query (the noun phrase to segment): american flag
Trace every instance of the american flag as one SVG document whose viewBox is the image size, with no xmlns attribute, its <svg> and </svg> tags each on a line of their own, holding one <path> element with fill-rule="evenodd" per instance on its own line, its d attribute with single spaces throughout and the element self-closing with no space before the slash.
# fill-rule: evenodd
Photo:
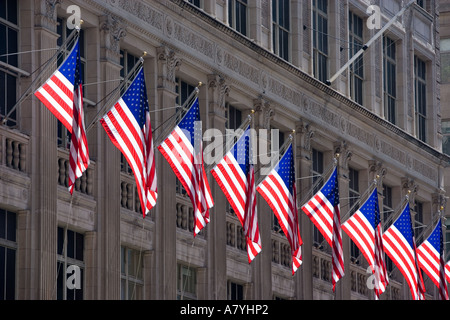
<svg viewBox="0 0 450 320">
<path fill-rule="evenodd" d="M 198 98 L 195 99 L 189 109 L 178 124 L 158 147 L 158 148 L 168 162 L 190 198 L 193 206 L 195 226 L 194 227 L 194 237 L 209 223 L 209 210 L 214 204 L 209 185 L 204 168 L 203 161 L 202 137 L 199 106 Z"/>
<path fill-rule="evenodd" d="M 123 95 L 103 117 L 100 121 L 107 134 L 115 146 L 119 149 L 126 159 L 132 169 L 135 179 L 142 209 L 144 218 L 148 213 L 155 206 L 157 197 L 157 182 L 154 157 L 154 153 L 148 101 L 147 97 L 144 73 L 143 67 L 141 67 L 130 86 Z"/>
<path fill-rule="evenodd" d="M 380 216 L 377 187 L 376 189 L 375 187 L 371 194 L 358 211 L 353 214 L 346 222 L 342 224 L 342 230 L 345 231 L 361 251 L 369 264 L 375 277 L 374 289 L 376 300 L 385 290 L 389 281 L 384 259 L 384 252 L 382 242 L 382 228 L 380 220 Z"/>
<path fill-rule="evenodd" d="M 385 252 L 395 264 L 403 275 L 407 282 L 414 300 L 423 300 L 424 290 L 423 280 L 418 266 L 416 248 L 410 213 L 409 203 L 407 203 L 399 217 L 396 220 L 383 235 L 383 244 Z"/>
<path fill-rule="evenodd" d="M 90 162 L 86 134 L 84 125 L 83 98 L 81 74 L 81 68 L 79 44 L 77 39 L 70 53 L 61 65 L 39 89 L 34 94 L 57 118 L 67 129 L 71 135 L 71 140 L 69 160 L 69 191 L 73 195 L 74 184 L 76 179 L 82 176 L 83 172 L 88 168 Z"/>
<path fill-rule="evenodd" d="M 450 260 L 445 266 L 445 273 L 447 282 L 450 283 Z"/>
<path fill-rule="evenodd" d="M 263 197 L 272 209 L 279 222 L 281 227 L 289 242 L 291 247 L 292 257 L 293 262 L 292 267 L 292 273 L 293 275 L 302 263 L 302 255 L 301 250 L 302 240 L 300 236 L 297 209 L 295 177 L 295 170 L 292 146 L 292 143 L 287 149 L 282 157 L 277 164 L 262 182 L 258 185 L 257 190 Z"/>
<path fill-rule="evenodd" d="M 445 278 L 445 273 L 444 250 L 442 229 L 441 220 L 439 220 L 435 228 L 429 236 L 417 249 L 417 255 L 419 266 L 429 277 L 437 287 L 439 289 L 439 293 L 442 300 L 448 300 L 449 298 L 447 290 L 447 284 Z"/>
<path fill-rule="evenodd" d="M 331 175 L 325 184 L 302 208 L 303 211 L 315 225 L 324 237 L 332 249 L 332 278 L 333 292 L 335 289 L 335 285 L 344 275 L 344 263 L 341 228 L 340 217 L 339 192 L 337 176 L 337 167 L 335 167 Z"/>
<path fill-rule="evenodd" d="M 256 193 L 254 171 L 254 166 L 251 160 L 251 144 L 250 127 L 249 125 L 242 135 L 220 162 L 211 170 L 211 172 L 228 200 L 243 227 L 246 238 L 248 258 L 249 264 L 261 250 L 261 242 L 258 224 L 257 214 Z"/>
</svg>

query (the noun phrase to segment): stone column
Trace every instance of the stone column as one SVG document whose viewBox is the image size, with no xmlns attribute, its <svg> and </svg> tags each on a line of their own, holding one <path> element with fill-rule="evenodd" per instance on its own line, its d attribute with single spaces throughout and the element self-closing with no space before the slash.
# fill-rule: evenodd
<svg viewBox="0 0 450 320">
<path fill-rule="evenodd" d="M 92 129 L 97 135 L 97 144 L 91 148 L 97 159 L 96 168 L 98 189 L 97 204 L 97 239 L 96 243 L 98 252 L 97 269 L 94 276 L 100 279 L 99 287 L 96 299 L 120 299 L 120 197 L 121 193 L 120 178 L 120 152 L 112 143 L 100 123 L 96 122 Z M 118 79 L 120 75 L 120 39 L 125 36 L 125 28 L 124 24 L 111 15 L 100 16 L 100 79 L 105 80 Z M 105 82 L 98 87 L 104 97 L 117 88 L 118 82 Z M 101 111 L 106 113 L 110 106 Z M 98 108 L 104 107 L 101 104 Z"/>
<path fill-rule="evenodd" d="M 297 199 L 299 208 L 298 212 L 300 228 L 300 234 L 303 241 L 302 250 L 302 264 L 297 272 L 300 274 L 300 287 L 297 294 L 299 299 L 309 300 L 313 300 L 313 256 L 312 252 L 313 244 L 312 223 L 308 217 L 301 208 L 304 203 L 309 200 L 308 195 L 312 194 L 312 178 L 306 178 L 311 176 L 312 168 L 312 155 L 311 140 L 313 139 L 315 131 L 309 124 L 300 120 L 296 125 L 296 166 L 297 170 L 296 174 L 298 179 L 297 184 Z"/>
<path fill-rule="evenodd" d="M 348 197 L 349 191 L 349 167 L 348 165 L 352 155 L 352 153 L 345 141 L 343 142 L 337 142 L 335 145 L 335 153 L 338 154 L 338 179 L 340 203 L 340 211 L 341 225 L 344 217 L 348 214 L 349 209 L 349 201 Z M 350 260 L 350 238 L 345 232 L 341 231 L 344 259 L 344 276 L 337 282 L 335 292 L 336 299 L 347 300 L 351 299 L 351 283 Z"/>
<path fill-rule="evenodd" d="M 258 221 L 262 247 L 261 251 L 253 262 L 254 280 L 255 299 L 268 300 L 272 299 L 272 236 L 271 219 L 274 214 L 271 208 L 258 192 L 257 199 Z M 269 103 L 261 97 L 253 101 L 253 108 L 255 111 L 252 127 L 256 129 L 257 138 L 253 147 L 255 154 L 259 155 L 256 160 L 255 169 L 255 182 L 257 183 L 263 179 L 266 173 L 270 170 L 271 164 L 266 162 L 261 154 L 270 152 L 270 141 L 264 141 L 260 134 L 260 130 L 267 130 L 268 134 L 266 138 L 270 139 L 270 122 L 273 115 L 273 111 Z"/>
<path fill-rule="evenodd" d="M 211 192 L 214 200 L 214 206 L 210 211 L 210 223 L 206 226 L 207 240 L 207 274 L 208 290 L 207 299 L 227 299 L 227 282 L 226 237 L 226 204 L 227 200 L 222 190 L 213 178 L 209 180 Z M 220 75 L 212 74 L 208 76 L 208 110 L 210 129 L 214 129 L 219 133 L 223 134 L 224 142 L 226 141 L 225 130 L 225 106 L 226 98 L 229 93 L 229 88 L 224 79 Z M 221 149 L 222 155 L 215 162 L 220 161 L 226 150 Z M 207 176 L 211 176 L 208 171 Z M 207 165 L 205 163 L 205 171 Z"/>
<path fill-rule="evenodd" d="M 30 192 L 31 213 L 32 211 L 31 227 L 28 231 L 28 237 L 32 237 L 30 252 L 35 252 L 33 262 L 29 269 L 31 290 L 27 294 L 29 298 L 43 300 L 56 299 L 57 295 L 56 289 L 57 269 L 56 271 L 57 239 L 57 189 L 57 121 L 56 117 L 41 103 L 36 99 L 35 112 L 29 111 L 33 115 L 27 114 L 31 122 L 31 137 L 30 141 L 31 151 L 31 178 L 32 183 Z M 44 1 L 35 1 L 35 24 L 34 32 L 36 49 L 55 47 L 57 38 L 56 29 L 57 20 L 56 9 L 61 2 L 57 0 L 48 0 Z M 43 51 L 35 53 L 36 65 L 38 66 L 43 64 L 51 57 L 52 53 L 48 51 Z"/>
<path fill-rule="evenodd" d="M 92 231 L 84 233 L 84 241 L 85 245 L 84 250 L 85 274 L 84 286 L 84 300 L 94 300 L 98 296 L 99 284 L 99 278 L 97 275 L 98 265 L 97 236 L 97 232 Z"/>
<path fill-rule="evenodd" d="M 158 181 L 158 197 L 155 215 L 155 270 L 155 285 L 154 287 L 156 299 L 168 299 L 172 300 L 176 298 L 177 283 L 176 282 L 177 267 L 176 248 L 176 201 L 174 201 L 176 195 L 175 182 L 177 178 L 173 172 L 169 164 L 160 152 L 156 152 L 156 165 L 158 177 L 162 177 Z M 173 115 L 174 111 L 173 107 L 176 105 L 175 78 L 176 71 L 181 62 L 173 51 L 164 46 L 157 48 L 157 99 L 158 109 L 168 108 L 169 109 L 155 114 L 155 123 L 156 127 L 163 125 L 166 120 Z M 155 148 L 158 142 L 155 142 Z"/>
</svg>

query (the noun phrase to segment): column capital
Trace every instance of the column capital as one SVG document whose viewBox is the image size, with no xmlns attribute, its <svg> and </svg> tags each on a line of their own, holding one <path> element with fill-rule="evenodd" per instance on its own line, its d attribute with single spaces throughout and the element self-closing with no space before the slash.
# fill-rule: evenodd
<svg viewBox="0 0 450 320">
<path fill-rule="evenodd" d="M 119 60 L 120 56 L 120 40 L 127 35 L 126 24 L 118 18 L 110 14 L 106 14 L 99 17 L 99 28 L 101 32 L 102 38 L 102 49 L 105 49 L 104 55 L 107 59 L 115 57 L 115 60 Z"/>
<path fill-rule="evenodd" d="M 225 110 L 226 98 L 229 94 L 230 88 L 223 77 L 217 74 L 211 74 L 207 76 L 208 82 L 208 87 L 210 99 L 209 103 L 210 107 L 210 111 L 213 112 L 219 111 L 218 113 L 225 118 Z"/>
<path fill-rule="evenodd" d="M 176 72 L 179 68 L 181 64 L 181 59 L 176 55 L 175 51 L 165 46 L 157 47 L 158 76 L 158 88 L 166 88 L 171 91 L 175 91 L 176 76 Z"/>
</svg>

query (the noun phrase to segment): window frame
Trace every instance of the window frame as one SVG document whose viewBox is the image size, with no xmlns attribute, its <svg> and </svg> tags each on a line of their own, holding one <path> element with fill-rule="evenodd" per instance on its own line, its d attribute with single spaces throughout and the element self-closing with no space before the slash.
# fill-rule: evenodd
<svg viewBox="0 0 450 320">
<path fill-rule="evenodd" d="M 350 96 L 357 104 L 363 105 L 364 90 L 363 86 L 364 78 L 364 65 L 363 54 L 356 61 L 349 66 L 349 70 Z M 350 10 L 349 13 L 349 60 L 364 46 L 363 31 L 363 19 L 355 13 Z M 355 21 L 359 21 L 356 25 Z"/>
<path fill-rule="evenodd" d="M 415 116 L 416 136 L 420 141 L 426 142 L 427 138 L 427 63 L 416 55 L 414 57 L 414 86 Z"/>
<path fill-rule="evenodd" d="M 397 122 L 397 59 L 396 41 L 384 35 L 382 39 L 383 55 L 383 84 L 384 106 L 384 118 L 391 123 L 396 124 Z M 389 47 L 394 46 L 391 48 Z"/>
<path fill-rule="evenodd" d="M 12 300 L 16 299 L 17 291 L 17 253 L 18 249 L 17 236 L 17 213 L 9 211 L 4 209 L 0 209 L 0 215 L 2 218 L 0 225 L 2 228 L 1 232 L 3 233 L 3 221 L 5 222 L 4 227 L 4 238 L 2 234 L 0 237 L 0 251 L 4 251 L 4 265 L 0 267 L 3 272 L 4 270 L 4 278 L 0 282 L 4 285 L 1 289 L 0 300 Z M 8 218 L 14 217 L 14 221 L 13 226 L 14 232 L 12 236 L 8 230 L 9 223 Z M 11 288 L 8 286 L 12 284 L 6 280 L 13 278 L 13 287 Z M 9 253 L 13 254 L 13 262 L 9 261 Z M 12 289 L 12 292 L 8 291 Z"/>
<path fill-rule="evenodd" d="M 121 300 L 142 300 L 144 296 L 143 263 L 142 256 L 142 252 L 123 245 L 121 245 L 121 250 L 120 259 L 121 263 L 120 280 L 120 286 Z M 135 263 L 136 269 L 133 274 L 130 274 L 130 258 L 135 259 L 137 255 L 139 260 L 135 261 L 133 260 Z M 133 286 L 133 292 L 130 298 L 130 285 Z"/>
<path fill-rule="evenodd" d="M 68 291 L 71 290 L 67 288 L 67 276 L 66 271 L 69 266 L 74 265 L 80 268 L 81 274 L 81 289 L 74 289 L 73 298 L 72 300 L 84 300 L 85 290 L 85 272 L 86 266 L 84 261 L 85 253 L 85 234 L 73 230 L 65 226 L 58 226 L 57 229 L 57 273 L 58 277 L 57 282 L 57 300 L 68 300 Z M 68 256 L 69 232 L 73 234 L 75 247 L 74 251 L 75 257 Z M 76 248 L 78 239 L 77 236 L 81 236 L 83 241 L 82 244 L 82 260 L 77 259 L 77 250 Z M 60 288 L 60 281 L 62 281 L 62 288 Z M 60 232 L 63 232 L 62 236 L 62 240 Z M 63 288 L 63 292 L 59 291 Z"/>
<path fill-rule="evenodd" d="M 313 76 L 320 81 L 325 82 L 328 80 L 329 72 L 329 44 L 328 31 L 329 27 L 328 18 L 328 0 L 313 0 L 312 11 L 312 38 L 313 42 L 312 46 L 313 50 Z M 319 5 L 319 1 L 322 5 L 322 8 L 326 3 L 326 12 L 321 9 Z"/>
<path fill-rule="evenodd" d="M 177 300 L 196 300 L 197 298 L 198 281 L 197 268 L 186 264 L 181 262 L 177 263 Z M 193 274 L 186 276 L 190 279 L 185 279 L 181 277 L 182 273 L 186 271 Z M 193 287 L 193 291 L 186 291 L 186 286 L 183 284 L 189 284 L 189 288 Z M 183 288 L 180 286 L 183 285 Z"/>
<path fill-rule="evenodd" d="M 3 54 L 8 56 L 0 57 L 0 59 L 4 65 L 0 65 L 0 73 L 4 79 L 4 86 L 5 94 L 2 98 L 4 106 L 1 107 L 0 111 L 0 115 L 5 116 L 10 112 L 17 102 L 18 96 L 18 80 L 20 76 L 20 72 L 14 72 L 11 70 L 19 70 L 19 65 L 20 61 L 18 55 L 9 55 L 12 53 L 17 53 L 19 50 L 20 37 L 19 12 L 20 12 L 19 3 L 14 1 L 5 1 L 5 17 L 0 19 L 0 26 L 5 27 L 5 41 L 1 41 L 5 45 Z M 16 109 L 9 117 L 6 125 L 11 128 L 18 128 L 18 110 Z M 15 19 L 11 21 L 9 14 L 8 3 L 15 3 Z M 15 48 L 10 49 L 10 32 L 15 33 Z"/>
<path fill-rule="evenodd" d="M 229 26 L 238 32 L 245 36 L 248 36 L 249 28 L 249 21 L 248 17 L 249 9 L 247 0 L 228 0 L 228 20 Z M 240 14 L 239 17 L 240 19 L 237 18 L 238 14 Z M 242 12 L 238 10 L 244 10 Z"/>
<path fill-rule="evenodd" d="M 272 44 L 274 53 L 286 61 L 290 61 L 291 55 L 291 32 L 290 1 L 288 0 L 272 0 Z M 280 17 L 283 16 L 283 21 L 287 21 L 287 23 L 280 22 Z M 287 9 L 285 8 L 285 4 L 287 4 Z M 284 10 L 279 9 L 282 6 Z M 283 42 L 285 39 L 286 43 Z M 283 11 L 283 13 L 279 12 Z"/>
</svg>

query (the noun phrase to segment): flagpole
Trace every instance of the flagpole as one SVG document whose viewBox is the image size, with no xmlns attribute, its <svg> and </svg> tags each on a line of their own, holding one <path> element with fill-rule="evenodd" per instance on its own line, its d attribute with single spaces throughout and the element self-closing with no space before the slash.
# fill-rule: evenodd
<svg viewBox="0 0 450 320">
<path fill-rule="evenodd" d="M 100 120 L 104 115 L 103 113 L 107 107 L 111 107 L 112 102 L 114 98 L 114 100 L 118 100 L 118 99 L 115 94 L 121 91 L 122 89 L 127 87 L 129 79 L 136 76 L 137 72 L 135 72 L 143 66 L 144 58 L 147 54 L 148 53 L 144 51 L 142 56 L 140 57 L 138 62 L 135 64 L 131 70 L 124 79 L 122 83 L 118 86 L 111 92 L 107 96 L 111 96 L 105 104 L 99 110 L 94 118 L 88 126 L 86 130 L 86 134 L 92 128 L 94 124 Z M 98 105 L 100 102 L 96 104 Z"/>
<path fill-rule="evenodd" d="M 67 37 L 65 41 L 54 55 L 45 63 L 44 68 L 39 74 L 32 82 L 25 92 L 22 95 L 16 103 L 1 121 L 1 125 L 6 125 L 6 124 L 12 113 L 16 111 L 17 107 L 31 95 L 34 94 L 32 90 L 36 84 L 41 80 L 41 76 L 47 69 L 50 65 L 54 63 L 57 59 L 59 55 L 75 37 L 75 36 L 79 36 L 80 28 L 77 26 L 73 32 Z"/>
</svg>

